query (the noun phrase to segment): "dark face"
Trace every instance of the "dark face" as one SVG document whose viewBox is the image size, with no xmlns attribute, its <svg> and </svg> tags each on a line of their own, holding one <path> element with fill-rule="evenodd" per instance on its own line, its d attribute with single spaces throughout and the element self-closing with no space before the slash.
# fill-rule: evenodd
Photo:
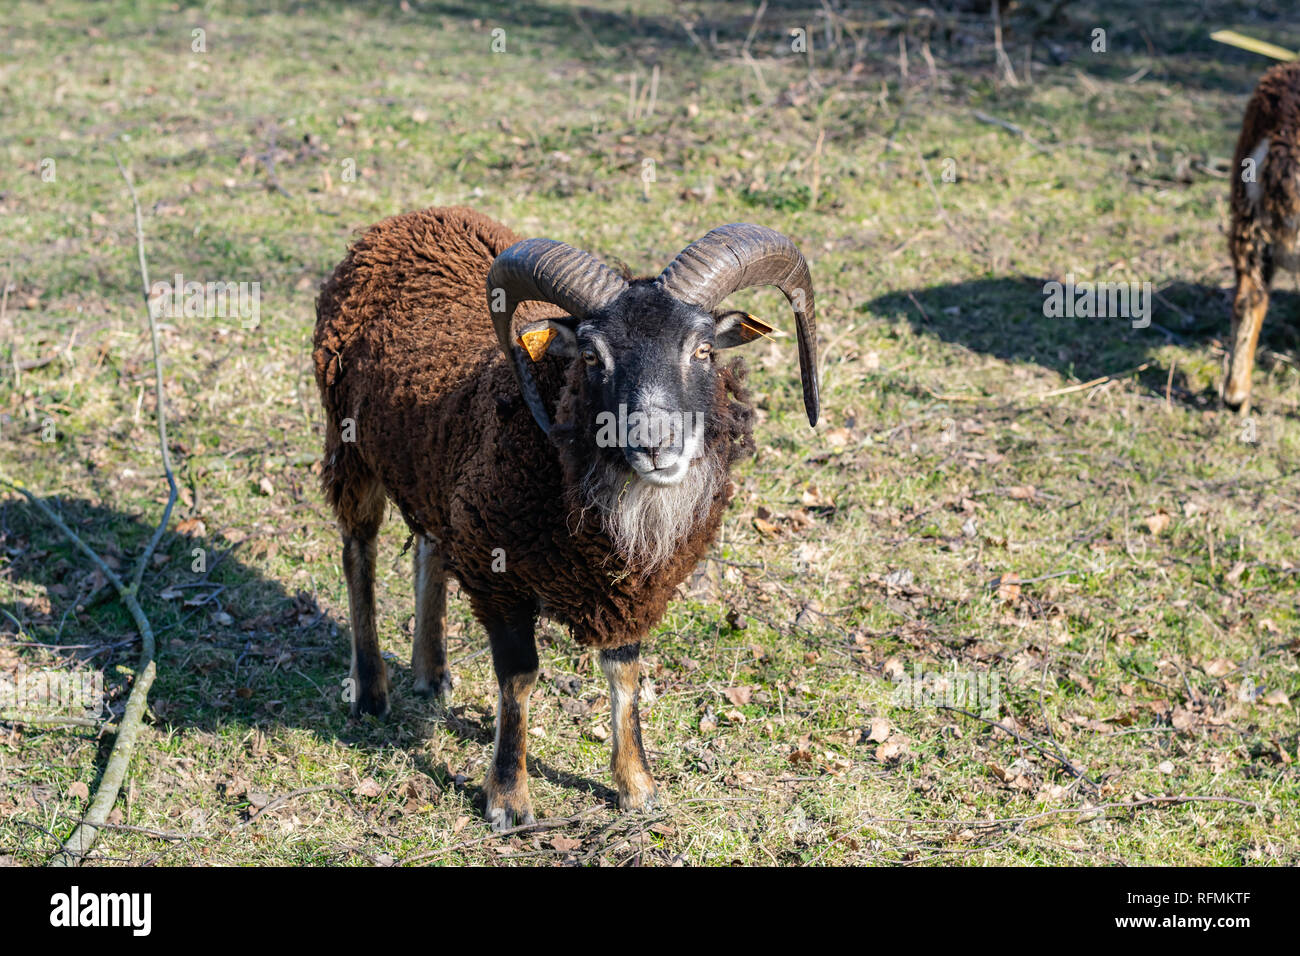
<svg viewBox="0 0 1300 956">
<path fill-rule="evenodd" d="M 700 454 L 716 394 L 715 350 L 747 340 L 733 331 L 745 313 L 729 312 L 716 316 L 675 299 L 649 280 L 636 281 L 609 305 L 577 322 L 571 319 L 546 322 L 558 334 L 548 351 L 572 357 L 584 367 L 585 381 L 598 446 L 622 456 L 639 477 L 652 484 L 671 485 L 681 481 L 692 461 Z"/>
</svg>

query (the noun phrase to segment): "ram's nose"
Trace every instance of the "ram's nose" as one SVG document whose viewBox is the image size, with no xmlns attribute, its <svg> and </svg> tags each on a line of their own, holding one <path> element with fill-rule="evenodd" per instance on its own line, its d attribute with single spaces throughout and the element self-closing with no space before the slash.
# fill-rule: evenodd
<svg viewBox="0 0 1300 956">
<path fill-rule="evenodd" d="M 670 484 L 680 480 L 688 463 L 685 436 L 680 417 L 664 409 L 652 408 L 641 413 L 637 427 L 630 430 L 625 455 L 630 465 L 644 478 L 653 483 Z"/>
</svg>

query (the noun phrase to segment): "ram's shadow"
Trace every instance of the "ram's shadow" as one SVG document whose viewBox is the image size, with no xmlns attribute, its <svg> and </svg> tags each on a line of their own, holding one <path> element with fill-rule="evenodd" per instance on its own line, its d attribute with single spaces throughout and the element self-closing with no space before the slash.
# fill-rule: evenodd
<svg viewBox="0 0 1300 956">
<path fill-rule="evenodd" d="M 350 719 L 342 692 L 349 665 L 348 626 L 308 592 L 290 590 L 238 558 L 241 552 L 256 552 L 259 543 L 250 539 L 236 544 L 200 535 L 168 533 L 159 546 L 160 559 L 145 577 L 141 603 L 157 636 L 158 675 L 149 696 L 155 724 L 180 731 L 222 732 L 234 726 L 270 732 L 287 726 L 367 751 L 408 748 L 417 767 L 445 788 L 466 788 L 481 805 L 479 786 L 430 761 L 421 747 L 434 723 L 441 722 L 462 741 L 491 749 L 495 714 L 455 700 L 446 711 L 413 694 L 408 662 L 393 656 L 387 660 L 392 687 L 392 712 L 386 721 Z M 0 604 L 0 665 L 58 666 L 60 662 L 103 672 L 112 712 L 120 716 L 128 688 L 116 665 L 133 669 L 139 652 L 138 636 L 131 620 L 101 576 L 63 534 L 25 501 L 0 503 L 0 545 L 7 560 L 6 575 L 23 598 Z M 134 556 L 154 530 L 142 518 L 78 499 L 50 501 L 73 530 L 122 574 L 132 570 Z M 603 784 L 562 771 L 530 757 L 529 771 L 558 785 L 591 793 L 613 804 L 617 795 Z M 100 755 L 101 771 L 112 739 L 105 734 Z"/>
<path fill-rule="evenodd" d="M 891 321 L 906 321 L 918 332 L 1000 359 L 1037 364 L 1073 380 L 1084 381 L 1137 368 L 1152 360 L 1157 349 L 1170 341 L 1196 348 L 1209 348 L 1212 342 L 1226 343 L 1230 317 L 1230 289 L 1177 281 L 1156 289 L 1149 327 L 1135 328 L 1132 318 L 1049 317 L 1045 313 L 1045 278 L 1007 277 L 967 281 L 888 293 L 866 302 L 863 309 Z M 1275 288 L 1261 337 L 1260 368 L 1267 364 L 1269 353 L 1300 357 L 1300 294 Z M 1173 398 L 1196 408 L 1218 408 L 1217 385 L 1193 387 L 1176 367 L 1170 391 Z M 1142 384 L 1163 394 L 1170 381 L 1166 367 L 1155 363 L 1137 374 Z"/>
</svg>

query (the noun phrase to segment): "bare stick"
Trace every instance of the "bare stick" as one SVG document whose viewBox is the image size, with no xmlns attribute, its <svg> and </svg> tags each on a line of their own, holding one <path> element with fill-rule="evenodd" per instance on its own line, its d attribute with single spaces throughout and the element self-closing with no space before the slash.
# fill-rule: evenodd
<svg viewBox="0 0 1300 956">
<path fill-rule="evenodd" d="M 70 357 L 72 348 L 75 344 L 79 329 L 73 328 L 68 344 L 45 357 L 46 358 L 19 361 L 15 360 L 13 364 L 16 369 L 25 371 L 39 369 L 44 367 L 65 356 Z"/>
<path fill-rule="evenodd" d="M 64 725 L 99 728 L 102 722 L 97 718 L 62 715 L 29 715 L 0 713 L 0 723 L 13 724 L 20 724 L 32 726 L 49 725 Z"/>
<path fill-rule="evenodd" d="M 823 126 L 819 131 L 811 163 L 812 167 L 809 208 L 810 212 L 816 208 L 820 187 L 820 163 L 826 132 Z"/>
<path fill-rule="evenodd" d="M 93 847 L 100 825 L 106 823 L 125 777 L 135 743 L 141 731 L 148 693 L 156 674 L 154 658 L 155 640 L 151 626 L 132 589 L 72 530 L 44 499 L 37 497 L 24 487 L 1 476 L 0 483 L 18 492 L 36 507 L 80 549 L 86 554 L 112 584 L 131 615 L 141 636 L 142 644 L 136 676 L 105 771 L 86 816 L 57 854 L 49 862 L 49 866 L 76 866 Z"/>
<path fill-rule="evenodd" d="M 1103 376 L 1078 384 L 1039 393 L 1024 393 L 1017 398 L 1040 398 L 1054 397 L 1081 391 L 1141 372 L 1151 367 L 1152 362 L 1145 362 L 1138 366 L 1121 372 Z"/>
<path fill-rule="evenodd" d="M 521 833 L 555 829 L 576 823 L 591 813 L 604 808 L 604 804 L 599 804 L 577 812 L 569 817 L 544 819 L 531 824 L 521 825 L 432 851 L 424 852 L 403 858 L 399 863 L 403 865 L 409 864 L 459 851 L 482 843 Z"/>
<path fill-rule="evenodd" d="M 767 0 L 762 0 L 756 11 L 744 43 L 742 47 L 742 55 L 747 58 L 749 54 L 750 47 L 753 41 L 760 22 L 767 8 L 768 4 Z"/>
<path fill-rule="evenodd" d="M 1002 128 L 1013 134 L 1021 137 L 1034 148 L 1040 152 L 1047 154 L 1049 150 L 1031 136 L 1023 129 L 1015 124 L 976 110 L 972 114 L 977 121 Z"/>
<path fill-rule="evenodd" d="M 999 0 L 992 0 L 992 13 L 994 28 L 994 35 L 996 55 L 998 62 L 1003 68 L 1007 82 L 1014 87 L 1020 85 L 1016 76 L 1011 62 L 1003 46 Z"/>
<path fill-rule="evenodd" d="M 338 785 L 317 785 L 294 790 L 273 799 L 260 808 L 256 808 L 240 826 L 249 824 L 254 820 L 294 798 L 307 794 L 326 791 L 344 793 L 344 788 Z"/>
<path fill-rule="evenodd" d="M 998 722 L 963 709 L 940 704 L 937 709 L 951 711 L 983 722 L 996 729 L 1001 730 L 1022 744 L 1033 748 L 1043 755 L 1057 760 L 1071 775 L 1090 786 L 1094 792 L 1100 792 L 1097 784 L 1060 752 L 1054 741 L 1055 753 L 1047 749 L 1040 743 L 1013 730 Z"/>
<path fill-rule="evenodd" d="M 167 526 L 178 495 L 178 489 L 172 472 L 167 441 L 164 391 L 157 326 L 149 301 L 150 286 L 145 248 L 142 216 L 138 196 L 129 174 L 114 154 L 114 161 L 128 186 L 133 203 L 142 290 L 150 332 L 154 363 L 159 444 L 165 473 L 169 487 L 169 498 L 162 518 L 153 536 L 140 557 L 130 584 L 126 584 L 53 510 L 48 503 L 11 482 L 5 482 L 32 502 L 84 551 L 114 586 L 141 634 L 141 648 L 136 675 L 107 765 L 87 814 L 48 865 L 61 867 L 78 865 L 91 850 L 115 803 L 125 778 L 136 742 L 142 731 L 148 693 L 156 675 L 155 650 L 156 644 L 152 627 L 137 598 L 145 569 Z"/>
<path fill-rule="evenodd" d="M 133 183 L 128 173 L 114 153 L 114 161 L 129 189 L 133 204 L 136 228 L 137 247 L 142 285 L 142 292 L 150 332 L 155 371 L 156 412 L 160 451 L 165 474 L 169 487 L 169 497 L 162 517 L 150 541 L 138 560 L 130 588 L 133 594 L 138 594 L 145 570 L 168 525 L 173 508 L 178 496 L 178 488 L 172 470 L 167 439 L 165 397 L 156 319 L 150 304 L 150 285 L 144 242 L 144 235 L 140 203 Z"/>
</svg>

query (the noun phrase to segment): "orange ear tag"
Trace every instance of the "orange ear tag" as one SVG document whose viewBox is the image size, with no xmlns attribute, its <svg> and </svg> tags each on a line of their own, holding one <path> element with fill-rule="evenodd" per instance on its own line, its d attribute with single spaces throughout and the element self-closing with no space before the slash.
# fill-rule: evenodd
<svg viewBox="0 0 1300 956">
<path fill-rule="evenodd" d="M 527 331 L 521 334 L 518 339 L 518 343 L 526 350 L 533 362 L 537 362 L 544 355 L 553 339 L 557 336 L 557 331 L 548 327 Z"/>
<path fill-rule="evenodd" d="M 775 329 L 768 325 L 761 320 L 751 314 L 746 313 L 746 319 L 741 322 L 742 327 L 753 335 L 747 335 L 745 339 L 749 340 L 758 336 L 771 337 L 770 335 Z"/>
</svg>

